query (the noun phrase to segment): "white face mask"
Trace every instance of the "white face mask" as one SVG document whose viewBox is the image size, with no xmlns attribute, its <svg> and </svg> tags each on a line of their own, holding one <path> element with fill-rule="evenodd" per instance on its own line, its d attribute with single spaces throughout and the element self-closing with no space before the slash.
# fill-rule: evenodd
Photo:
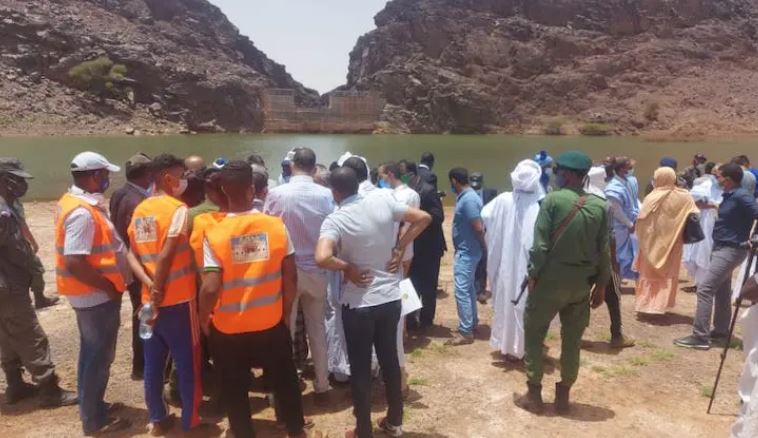
<svg viewBox="0 0 758 438">
<path fill-rule="evenodd" d="M 175 190 L 174 196 L 180 196 L 186 191 L 188 184 L 188 180 L 183 178 L 179 180 L 179 185 Z"/>
</svg>

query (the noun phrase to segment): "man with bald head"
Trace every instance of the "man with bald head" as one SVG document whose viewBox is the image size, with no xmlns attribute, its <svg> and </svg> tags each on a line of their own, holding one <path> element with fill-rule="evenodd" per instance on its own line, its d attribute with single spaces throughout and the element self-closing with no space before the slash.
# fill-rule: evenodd
<svg viewBox="0 0 758 438">
<path fill-rule="evenodd" d="M 187 171 L 192 172 L 198 172 L 203 171 L 206 167 L 205 160 L 201 157 L 196 155 L 192 155 L 185 158 L 184 164 Z"/>
</svg>

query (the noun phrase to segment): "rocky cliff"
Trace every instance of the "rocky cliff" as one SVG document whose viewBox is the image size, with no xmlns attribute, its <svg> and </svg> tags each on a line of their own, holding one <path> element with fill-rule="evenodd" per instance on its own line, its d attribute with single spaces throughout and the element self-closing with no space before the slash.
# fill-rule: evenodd
<svg viewBox="0 0 758 438">
<path fill-rule="evenodd" d="M 261 131 L 263 124 L 260 93 L 262 89 L 271 87 L 295 89 L 297 103 L 307 106 L 319 104 L 319 95 L 295 81 L 282 66 L 270 60 L 233 26 L 217 7 L 204 0 L 0 0 L 0 133 L 36 134 L 55 133 L 81 134 L 92 133 L 118 133 L 135 130 L 150 133 L 165 133 L 185 130 L 208 131 Z M 99 57 L 105 57 L 126 67 L 127 73 L 116 85 L 117 91 L 101 97 L 75 87 L 69 74 L 70 68 Z"/>
<path fill-rule="evenodd" d="M 397 132 L 530 132 L 559 131 L 570 134 L 594 122 L 594 128 L 619 133 L 651 132 L 674 136 L 758 132 L 757 16 L 758 0 L 392 0 L 375 18 L 377 29 L 360 38 L 351 54 L 347 88 L 380 91 L 390 102 L 383 114 L 382 130 Z"/>
</svg>

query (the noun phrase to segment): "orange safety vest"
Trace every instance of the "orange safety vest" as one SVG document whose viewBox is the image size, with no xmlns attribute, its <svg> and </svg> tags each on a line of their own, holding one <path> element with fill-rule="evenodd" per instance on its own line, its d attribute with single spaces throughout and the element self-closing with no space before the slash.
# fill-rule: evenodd
<svg viewBox="0 0 758 438">
<path fill-rule="evenodd" d="M 262 331 L 276 326 L 283 319 L 282 276 L 282 263 L 287 254 L 288 243 L 286 229 L 281 219 L 258 213 L 251 213 L 238 216 L 228 216 L 206 233 L 206 237 L 211 250 L 221 266 L 223 283 L 221 292 L 212 316 L 214 326 L 223 333 L 234 334 Z"/>
<path fill-rule="evenodd" d="M 203 243 L 208 230 L 219 223 L 227 214 L 223 212 L 209 212 L 198 215 L 194 218 L 192 230 L 189 242 L 195 257 L 195 265 L 198 271 L 202 272 L 204 266 Z"/>
<path fill-rule="evenodd" d="M 88 211 L 92 216 L 95 226 L 93 245 L 90 253 L 87 257 L 87 262 L 112 283 L 117 291 L 123 292 L 126 288 L 125 279 L 117 264 L 117 258 L 116 251 L 119 245 L 113 229 L 105 213 L 79 197 L 66 193 L 59 200 L 55 223 L 56 255 L 56 281 L 59 294 L 66 296 L 83 296 L 98 291 L 94 288 L 78 280 L 66 269 L 64 256 L 65 234 L 65 221 L 74 210 L 82 208 Z"/>
<path fill-rule="evenodd" d="M 155 276 L 157 261 L 160 253 L 164 247 L 172 220 L 175 213 L 184 203 L 172 197 L 165 195 L 160 195 L 147 198 L 138 205 L 134 212 L 128 231 L 132 250 L 139 258 L 146 271 L 151 277 Z M 165 297 L 160 306 L 165 307 L 191 301 L 196 298 L 196 272 L 193 267 L 192 253 L 186 235 L 180 234 L 165 286 Z M 150 292 L 147 287 L 143 285 L 142 296 L 143 304 L 149 302 Z"/>
</svg>

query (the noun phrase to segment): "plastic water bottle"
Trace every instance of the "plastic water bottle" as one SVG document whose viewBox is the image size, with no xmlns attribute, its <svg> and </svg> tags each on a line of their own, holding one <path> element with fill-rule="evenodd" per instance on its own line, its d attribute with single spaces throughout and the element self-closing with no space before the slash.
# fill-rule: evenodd
<svg viewBox="0 0 758 438">
<path fill-rule="evenodd" d="M 153 335 L 153 327 L 148 323 L 154 318 L 155 310 L 151 303 L 146 303 L 148 304 L 143 305 L 139 312 L 138 317 L 140 321 L 139 330 L 139 335 L 141 339 L 146 340 L 150 339 Z"/>
</svg>

